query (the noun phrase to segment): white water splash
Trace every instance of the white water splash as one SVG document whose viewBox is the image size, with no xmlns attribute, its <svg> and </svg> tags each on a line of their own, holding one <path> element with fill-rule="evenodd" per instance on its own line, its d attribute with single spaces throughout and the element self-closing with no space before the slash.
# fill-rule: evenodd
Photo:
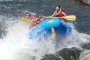
<svg viewBox="0 0 90 60">
<path fill-rule="evenodd" d="M 62 40 L 59 41 L 59 45 L 58 49 L 55 45 L 55 39 L 54 41 L 50 39 L 51 38 L 45 39 L 43 38 L 41 41 L 35 40 L 30 41 L 28 38 L 29 28 L 28 29 L 28 25 L 29 24 L 25 23 L 19 21 L 13 25 L 11 24 L 13 26 L 8 26 L 8 32 L 6 37 L 0 41 L 0 60 L 39 60 L 46 54 L 51 54 L 49 53 L 53 54 L 58 50 L 60 50 L 64 48 L 77 47 L 78 47 L 80 43 L 90 42 L 88 41 L 90 40 L 88 40 L 90 36 L 86 34 L 80 33 L 78 33 L 74 28 L 70 37 L 69 35 L 66 39 Z M 11 21 L 7 21 L 8 23 Z"/>
<path fill-rule="evenodd" d="M 8 25 L 7 36 L 3 39 L 0 41 L 0 60 L 27 60 L 31 59 L 31 60 L 36 58 L 37 59 L 38 59 L 45 55 L 46 54 L 50 53 L 54 53 L 54 45 L 50 43 L 52 42 L 50 41 L 51 40 L 47 41 L 44 40 L 40 42 L 36 40 L 30 41 L 28 38 L 29 29 L 27 23 L 25 23 L 18 21 L 18 23 L 13 24 L 15 25 L 10 24 L 13 26 Z"/>
<path fill-rule="evenodd" d="M 81 48 L 80 44 L 86 43 L 90 42 L 90 35 L 85 34 L 83 33 L 79 33 L 76 29 L 72 29 L 72 31 L 71 35 L 66 38 L 65 39 L 61 41 L 60 45 L 61 49 L 64 48 L 70 48 L 74 47 Z"/>
</svg>

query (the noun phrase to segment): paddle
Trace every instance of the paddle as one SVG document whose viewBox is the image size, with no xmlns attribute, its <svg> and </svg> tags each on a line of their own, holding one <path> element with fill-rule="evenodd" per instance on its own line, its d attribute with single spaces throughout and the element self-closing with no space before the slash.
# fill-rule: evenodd
<svg viewBox="0 0 90 60">
<path fill-rule="evenodd" d="M 21 16 L 20 19 L 22 21 L 28 22 L 29 20 L 29 18 L 24 17 L 26 16 Z"/>
<path fill-rule="evenodd" d="M 74 15 L 67 15 L 69 16 L 57 17 L 45 17 L 48 18 L 63 18 L 69 21 L 75 21 L 76 20 L 76 16 Z"/>
</svg>

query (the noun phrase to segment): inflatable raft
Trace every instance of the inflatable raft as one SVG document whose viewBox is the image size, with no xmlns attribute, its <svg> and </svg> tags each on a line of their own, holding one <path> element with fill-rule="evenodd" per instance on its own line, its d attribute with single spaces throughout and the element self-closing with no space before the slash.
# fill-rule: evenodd
<svg viewBox="0 0 90 60">
<path fill-rule="evenodd" d="M 56 29 L 55 30 L 56 35 L 58 35 L 60 37 L 64 37 L 70 34 L 72 29 L 72 27 L 71 23 L 65 22 L 57 18 L 48 18 L 46 19 L 45 19 L 32 29 L 29 33 L 29 39 L 38 38 L 49 37 L 50 36 L 52 32 L 51 31 L 52 28 Z"/>
</svg>

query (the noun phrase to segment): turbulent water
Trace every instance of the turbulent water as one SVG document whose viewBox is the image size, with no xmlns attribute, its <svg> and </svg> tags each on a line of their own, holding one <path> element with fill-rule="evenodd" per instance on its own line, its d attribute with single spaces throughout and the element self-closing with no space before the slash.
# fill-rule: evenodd
<svg viewBox="0 0 90 60">
<path fill-rule="evenodd" d="M 90 39 L 90 23 L 89 18 L 90 20 L 90 7 L 77 2 L 78 1 L 70 0 L 46 0 L 13 0 L 0 0 L 0 39 L 0 60 L 78 60 L 80 55 L 80 52 L 83 50 L 88 49 L 89 51 L 90 47 L 89 48 L 90 44 L 89 45 Z M 31 40 L 31 42 L 28 38 L 28 34 L 30 30 L 28 24 L 20 21 L 19 17 L 27 12 L 40 13 L 38 14 L 48 16 L 52 14 L 57 4 L 61 5 L 65 10 L 65 11 L 67 14 L 68 15 L 72 15 L 72 14 L 77 16 L 77 18 L 76 22 L 73 23 L 74 27 L 70 36 L 69 36 L 65 39 L 59 41 L 59 45 L 57 47 L 55 43 L 56 40 L 50 40 L 50 38 L 47 39 L 43 38 L 42 41 L 38 41 L 37 38 L 35 40 Z"/>
</svg>

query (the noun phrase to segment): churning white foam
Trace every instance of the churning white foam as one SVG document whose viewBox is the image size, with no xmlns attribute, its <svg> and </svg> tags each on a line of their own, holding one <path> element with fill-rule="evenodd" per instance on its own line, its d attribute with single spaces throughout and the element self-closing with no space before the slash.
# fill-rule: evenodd
<svg viewBox="0 0 90 60">
<path fill-rule="evenodd" d="M 1 39 L 0 44 L 0 60 L 28 60 L 32 59 L 30 60 L 34 59 L 38 59 L 42 56 L 48 53 L 53 53 L 54 52 L 54 48 L 52 47 L 54 47 L 52 43 L 51 46 L 49 46 L 51 42 L 48 41 L 48 42 L 44 40 L 40 42 L 38 40 L 34 40 L 30 41 L 28 37 L 28 34 L 30 30 L 28 27 L 28 24 L 23 22 L 18 21 L 17 24 L 15 21 L 15 24 L 12 24 L 10 23 L 8 26 L 7 32 L 8 30 L 7 35 L 7 36 L 3 38 L 5 39 Z M 11 21 L 7 21 L 8 23 Z M 9 25 L 11 24 L 12 26 Z"/>
<path fill-rule="evenodd" d="M 22 22 L 18 21 L 18 22 L 14 24 L 10 24 L 13 26 L 8 27 L 7 32 L 8 30 L 7 35 L 4 39 L 1 39 L 0 44 L 0 60 L 39 60 L 46 54 L 50 54 L 50 53 L 54 54 L 57 50 L 56 48 L 58 48 L 54 45 L 56 45 L 55 42 L 57 40 L 51 40 L 50 38 L 46 39 L 44 37 L 41 41 L 37 40 L 36 41 L 37 37 L 35 40 L 31 40 L 31 42 L 28 37 L 28 34 L 30 30 L 27 23 Z M 75 29 L 73 29 L 72 34 L 65 39 L 64 39 L 60 41 L 58 49 L 60 50 L 60 49 L 73 47 L 75 47 L 73 46 L 78 47 L 80 43 L 90 42 L 89 41 L 90 37 L 89 35 L 77 32 Z M 9 20 L 8 24 L 10 22 Z"/>
</svg>

